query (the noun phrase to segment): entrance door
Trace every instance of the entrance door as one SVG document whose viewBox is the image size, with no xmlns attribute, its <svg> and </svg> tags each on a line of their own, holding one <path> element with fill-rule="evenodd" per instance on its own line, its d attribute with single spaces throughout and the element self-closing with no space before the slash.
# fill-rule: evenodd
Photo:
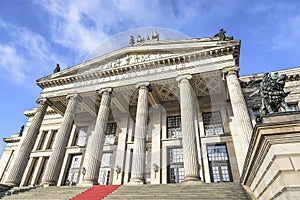
<svg viewBox="0 0 300 200">
<path fill-rule="evenodd" d="M 207 147 L 209 163 L 211 179 L 211 182 L 231 182 L 232 180 L 230 165 L 228 157 L 226 145 L 224 144 L 225 145 L 221 145 L 209 146 Z"/>
<path fill-rule="evenodd" d="M 101 167 L 99 173 L 98 183 L 101 185 L 106 185 L 111 184 L 110 178 L 112 166 L 112 153 L 110 152 L 106 152 L 102 154 L 101 165 Z"/>
<path fill-rule="evenodd" d="M 169 149 L 169 161 L 170 165 L 168 167 L 168 183 L 180 183 L 184 180 L 184 176 L 183 157 L 183 153 L 182 148 L 171 148 L 173 149 Z"/>
<path fill-rule="evenodd" d="M 65 182 L 64 186 L 65 185 L 67 185 L 72 186 L 77 184 L 78 180 L 79 173 L 80 171 L 80 167 L 82 155 L 73 155 L 71 158 L 71 160 L 68 171 Z"/>
<path fill-rule="evenodd" d="M 110 180 L 110 169 L 101 169 L 99 174 L 99 178 L 98 181 L 99 185 L 108 185 Z"/>
</svg>

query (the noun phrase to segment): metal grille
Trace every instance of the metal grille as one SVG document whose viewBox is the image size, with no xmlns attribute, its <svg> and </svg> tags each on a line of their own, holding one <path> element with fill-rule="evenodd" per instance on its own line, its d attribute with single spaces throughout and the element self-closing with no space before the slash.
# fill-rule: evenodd
<svg viewBox="0 0 300 200">
<path fill-rule="evenodd" d="M 180 138 L 182 137 L 181 124 L 181 117 L 179 116 L 176 116 L 172 117 L 168 117 L 167 120 L 167 126 L 168 138 Z"/>
<path fill-rule="evenodd" d="M 221 114 L 220 112 L 207 112 L 202 114 L 203 118 L 204 125 L 205 135 L 217 135 L 224 134 L 223 127 L 223 125 L 222 121 Z"/>
</svg>

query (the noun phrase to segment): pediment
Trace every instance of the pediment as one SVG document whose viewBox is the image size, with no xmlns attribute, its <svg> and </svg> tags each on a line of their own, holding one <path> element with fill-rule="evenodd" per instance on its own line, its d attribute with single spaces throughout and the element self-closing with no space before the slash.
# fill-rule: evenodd
<svg viewBox="0 0 300 200">
<path fill-rule="evenodd" d="M 221 54 L 234 48 L 235 48 L 239 51 L 240 40 L 224 41 L 214 41 L 207 38 L 205 39 L 191 39 L 175 41 L 159 41 L 150 43 L 146 43 L 134 46 L 126 47 L 123 48 L 91 60 L 84 62 L 80 64 L 37 80 L 38 85 L 42 87 L 40 83 L 58 81 L 62 79 L 72 79 L 81 76 L 95 76 L 91 74 L 98 74 L 105 73 L 106 70 L 109 76 L 109 71 L 113 71 L 117 74 L 120 70 L 123 74 L 125 68 L 132 67 L 136 68 L 136 66 L 165 63 L 167 59 L 176 62 L 176 57 L 187 58 L 187 61 L 191 56 L 202 54 L 207 57 L 212 56 L 217 56 L 216 51 Z"/>
</svg>

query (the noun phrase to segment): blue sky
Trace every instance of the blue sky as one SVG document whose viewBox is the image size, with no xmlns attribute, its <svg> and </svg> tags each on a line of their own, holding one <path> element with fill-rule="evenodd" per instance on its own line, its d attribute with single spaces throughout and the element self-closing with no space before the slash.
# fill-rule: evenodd
<svg viewBox="0 0 300 200">
<path fill-rule="evenodd" d="M 0 119 L 0 138 L 7 137 L 19 131 L 21 125 L 26 123 L 26 118 L 23 114 L 24 110 L 33 108 L 41 90 L 35 85 L 35 80 L 51 73 L 55 67 L 56 63 L 60 63 L 62 69 L 70 67 L 84 61 L 92 50 L 96 48 L 99 44 L 115 34 L 132 29 L 146 27 L 161 27 L 175 30 L 191 37 L 211 37 L 222 27 L 227 31 L 227 35 L 232 35 L 237 39 L 242 39 L 240 65 L 242 75 L 295 67 L 299 66 L 300 48 L 300 1 L 296 0 L 226 0 L 205 1 L 201 0 L 135 0 L 91 0 L 87 1 L 79 0 L 0 0 L 0 7 L 0 107 L 1 112 Z M 0 153 L 5 145 L 1 140 L 0 147 Z"/>
</svg>

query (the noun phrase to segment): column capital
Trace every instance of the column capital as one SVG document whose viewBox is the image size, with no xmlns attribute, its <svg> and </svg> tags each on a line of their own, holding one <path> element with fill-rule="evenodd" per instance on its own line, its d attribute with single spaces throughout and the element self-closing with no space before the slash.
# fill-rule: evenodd
<svg viewBox="0 0 300 200">
<path fill-rule="evenodd" d="M 113 89 L 109 87 L 107 88 L 103 88 L 99 90 L 98 94 L 101 94 L 99 95 L 106 93 L 111 94 L 113 90 Z"/>
<path fill-rule="evenodd" d="M 192 79 L 192 75 L 188 74 L 184 74 L 186 75 L 180 75 L 176 77 L 176 81 L 180 82 L 179 83 L 183 80 L 188 80 Z"/>
<path fill-rule="evenodd" d="M 82 101 L 82 97 L 77 93 L 70 93 L 72 94 L 68 94 L 66 97 L 69 101 L 70 99 L 71 98 L 77 99 L 80 103 Z"/>
<path fill-rule="evenodd" d="M 150 88 L 150 82 L 141 82 L 139 83 L 138 83 L 134 86 L 138 89 L 139 89 L 143 87 Z"/>
<path fill-rule="evenodd" d="M 233 74 L 238 75 L 238 73 L 240 69 L 240 67 L 238 66 L 233 66 L 231 67 L 226 67 L 222 69 L 223 74 L 227 76 L 228 75 L 232 75 Z"/>
<path fill-rule="evenodd" d="M 52 106 L 52 102 L 50 102 L 48 98 L 44 97 L 45 98 L 38 98 L 36 101 L 36 103 L 41 104 L 39 105 L 47 104 L 48 106 Z"/>
</svg>

